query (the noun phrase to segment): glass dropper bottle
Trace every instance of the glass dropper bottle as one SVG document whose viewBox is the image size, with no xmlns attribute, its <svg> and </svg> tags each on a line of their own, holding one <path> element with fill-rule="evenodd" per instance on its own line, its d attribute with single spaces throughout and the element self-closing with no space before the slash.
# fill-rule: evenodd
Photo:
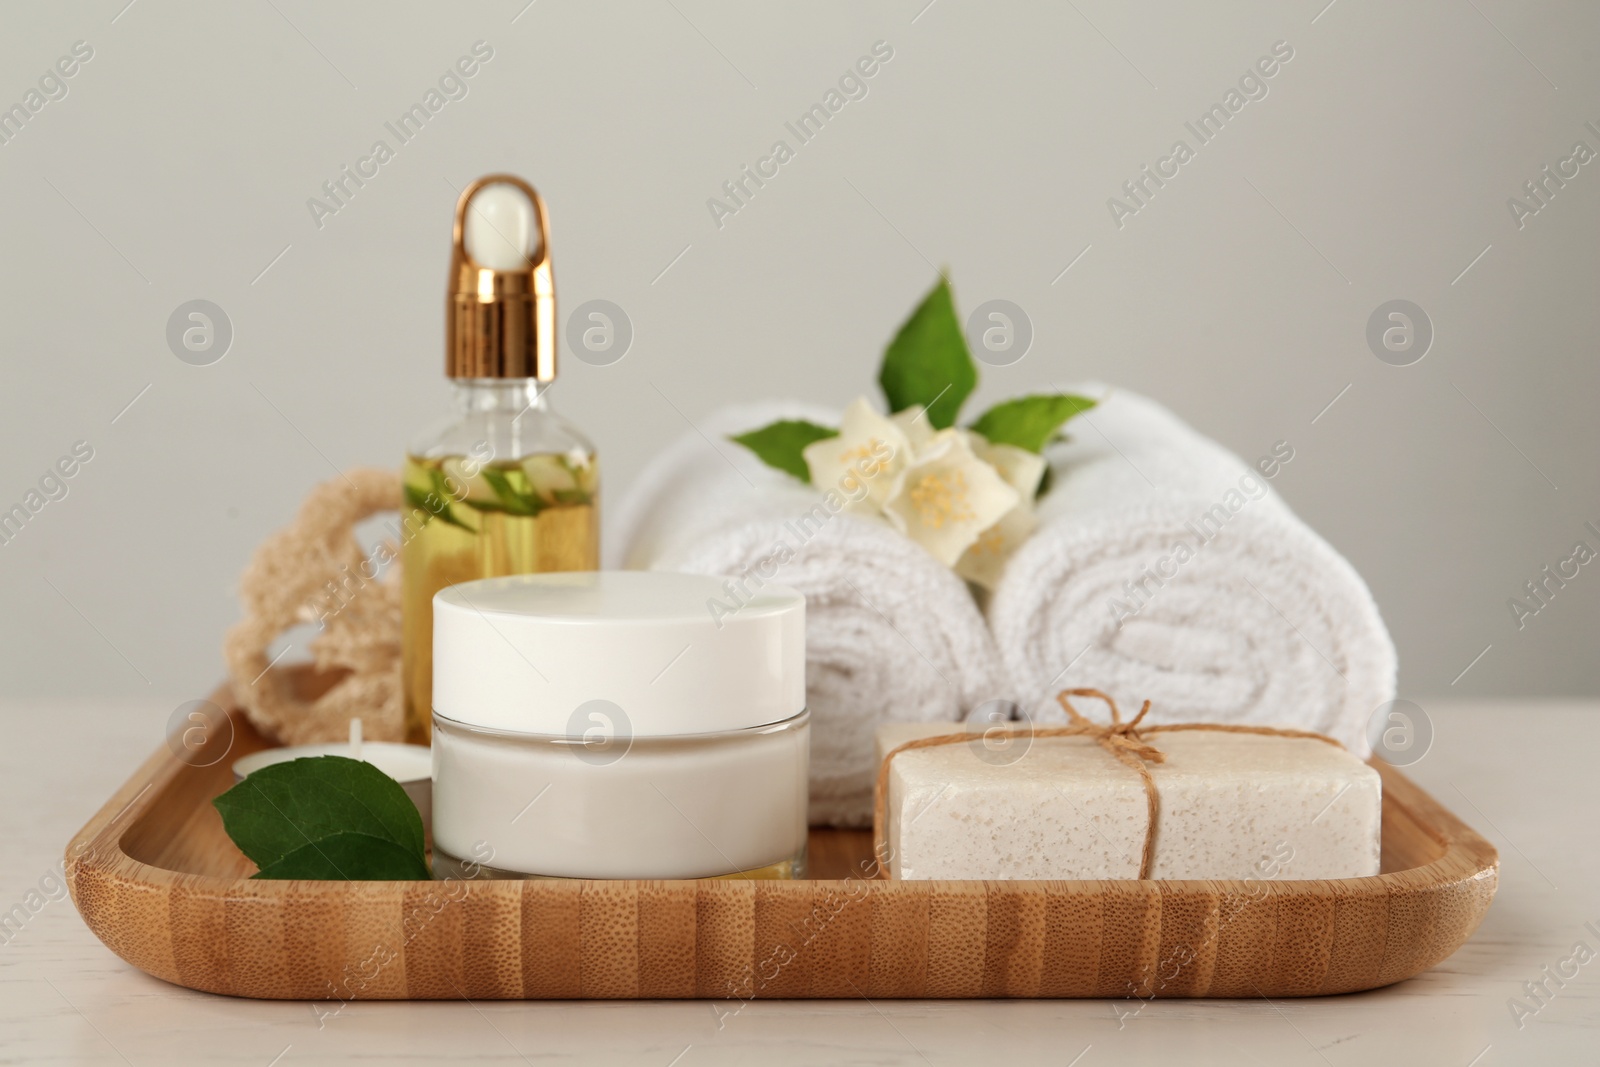
<svg viewBox="0 0 1600 1067">
<path fill-rule="evenodd" d="M 525 180 L 498 173 L 479 179 L 463 191 L 456 206 L 446 319 L 446 372 L 455 385 L 455 413 L 410 443 L 405 466 L 402 519 L 403 621 L 403 674 L 407 739 L 427 743 L 432 719 L 432 598 L 441 588 L 469 580 L 517 574 L 599 568 L 598 471 L 595 450 L 586 438 L 548 408 L 547 393 L 556 373 L 555 301 L 547 214 L 543 200 Z"/>
</svg>

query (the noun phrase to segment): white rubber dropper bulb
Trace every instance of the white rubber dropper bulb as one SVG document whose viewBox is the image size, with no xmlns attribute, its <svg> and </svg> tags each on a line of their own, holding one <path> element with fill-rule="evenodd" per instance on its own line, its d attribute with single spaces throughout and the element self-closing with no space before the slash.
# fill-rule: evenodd
<svg viewBox="0 0 1600 1067">
<path fill-rule="evenodd" d="M 522 189 L 507 183 L 494 183 L 485 186 L 475 193 L 468 205 L 465 219 L 464 242 L 467 253 L 480 267 L 498 271 L 526 270 L 539 252 L 539 233 L 532 203 Z"/>
</svg>

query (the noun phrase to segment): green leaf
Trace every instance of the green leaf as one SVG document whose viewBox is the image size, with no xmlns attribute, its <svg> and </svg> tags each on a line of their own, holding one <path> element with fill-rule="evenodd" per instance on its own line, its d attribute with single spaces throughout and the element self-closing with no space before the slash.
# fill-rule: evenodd
<svg viewBox="0 0 1600 1067">
<path fill-rule="evenodd" d="M 561 504 L 578 505 L 593 503 L 592 493 L 579 487 L 571 489 L 555 489 L 551 495 L 556 502 Z M 563 455 L 557 458 L 561 465 L 573 478 L 576 485 L 582 485 L 588 473 Z"/>
<path fill-rule="evenodd" d="M 363 834 L 344 833 L 328 837 L 290 852 L 280 859 L 262 868 L 254 877 L 265 880 L 288 879 L 403 881 L 424 879 L 430 877 L 425 866 L 419 869 L 417 856 L 390 842 Z"/>
<path fill-rule="evenodd" d="M 512 512 L 504 506 L 498 503 L 482 499 L 464 499 L 458 503 L 480 513 L 485 512 L 499 514 L 525 514 L 520 511 Z"/>
<path fill-rule="evenodd" d="M 423 512 L 422 523 L 424 526 L 433 513 L 428 501 L 428 494 L 408 483 L 403 486 L 404 497 L 408 505 L 412 508 Z"/>
<path fill-rule="evenodd" d="M 404 484 L 404 494 L 406 501 L 411 508 L 424 514 L 420 525 L 425 525 L 431 518 L 438 516 L 443 521 L 466 529 L 470 529 L 451 513 L 446 499 L 435 494 L 423 491 L 409 484 Z"/>
<path fill-rule="evenodd" d="M 512 485 L 504 472 L 486 467 L 480 472 L 485 481 L 495 493 L 505 511 L 510 514 L 522 516 L 535 516 L 543 509 L 543 503 L 530 494 L 519 493 Z"/>
<path fill-rule="evenodd" d="M 1038 454 L 1065 422 L 1074 416 L 1095 406 L 1096 401 L 1085 397 L 1065 394 L 1023 396 L 1000 403 L 986 411 L 970 428 L 994 444 L 1012 445 Z"/>
<path fill-rule="evenodd" d="M 902 326 L 885 351 L 879 381 L 892 413 L 919 404 L 926 408 L 930 424 L 939 430 L 955 424 L 960 408 L 977 383 L 977 372 L 955 311 L 952 294 L 947 279 L 942 278 Z"/>
<path fill-rule="evenodd" d="M 429 878 L 421 817 L 401 785 L 369 763 L 340 756 L 321 756 L 274 764 L 256 771 L 213 800 L 231 840 L 260 868 L 257 879 L 421 880 Z"/>
<path fill-rule="evenodd" d="M 816 441 L 838 436 L 837 430 L 804 420 L 780 420 L 762 428 L 739 435 L 729 436 L 731 440 L 748 448 L 769 466 L 786 472 L 805 482 L 810 483 L 809 470 L 803 456 L 803 448 Z"/>
<path fill-rule="evenodd" d="M 432 497 L 437 498 L 438 508 L 429 508 L 442 520 L 449 524 L 474 532 L 473 528 L 456 517 L 451 508 L 451 501 L 455 499 L 454 494 L 450 491 L 447 477 L 441 469 L 431 469 L 430 475 L 434 490 Z"/>
</svg>

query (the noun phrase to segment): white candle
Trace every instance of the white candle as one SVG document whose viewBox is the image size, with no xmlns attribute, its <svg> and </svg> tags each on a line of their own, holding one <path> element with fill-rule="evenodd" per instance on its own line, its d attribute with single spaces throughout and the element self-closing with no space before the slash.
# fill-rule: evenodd
<svg viewBox="0 0 1600 1067">
<path fill-rule="evenodd" d="M 386 742 L 369 742 L 352 746 L 346 743 L 327 743 L 265 749 L 235 761 L 233 768 L 235 777 L 240 779 L 267 766 L 300 758 L 327 756 L 343 756 L 368 762 L 403 785 L 431 778 L 431 750 L 426 746 Z"/>
<path fill-rule="evenodd" d="M 366 761 L 401 784 L 421 814 L 426 832 L 431 833 L 431 796 L 432 754 L 428 746 L 386 742 L 363 742 L 360 718 L 351 718 L 348 741 L 272 748 L 262 750 L 235 761 L 232 767 L 236 781 L 268 766 L 301 758 L 328 756 L 341 756 Z"/>
</svg>

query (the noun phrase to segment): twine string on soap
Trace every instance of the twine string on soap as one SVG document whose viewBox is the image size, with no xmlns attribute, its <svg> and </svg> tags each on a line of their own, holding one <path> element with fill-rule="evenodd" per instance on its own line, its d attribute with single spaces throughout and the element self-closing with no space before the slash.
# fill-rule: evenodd
<svg viewBox="0 0 1600 1067">
<path fill-rule="evenodd" d="M 878 878 L 889 878 L 889 858 L 887 844 L 887 802 L 890 765 L 895 756 L 910 750 L 940 746 L 994 736 L 1028 738 L 1086 736 L 1139 775 L 1147 800 L 1147 818 L 1138 877 L 1141 881 L 1151 878 L 1160 809 L 1159 790 L 1147 764 L 1165 762 L 1165 755 L 1144 738 L 1146 734 L 1195 730 L 1313 739 L 1344 748 L 1338 740 L 1316 732 L 1268 726 L 1192 722 L 1141 726 L 1153 703 L 1147 699 L 1136 716 L 1124 723 L 1114 698 L 1094 688 L 1070 688 L 1058 693 L 1056 699 L 1069 718 L 1069 726 L 1034 729 L 1030 724 L 1017 728 L 992 727 L 981 735 L 966 732 L 940 735 L 908 741 L 888 752 L 878 769 L 874 791 L 874 854 Z M 1070 703 L 1070 696 L 1093 697 L 1106 703 L 1111 722 L 1102 725 L 1087 718 Z"/>
</svg>

